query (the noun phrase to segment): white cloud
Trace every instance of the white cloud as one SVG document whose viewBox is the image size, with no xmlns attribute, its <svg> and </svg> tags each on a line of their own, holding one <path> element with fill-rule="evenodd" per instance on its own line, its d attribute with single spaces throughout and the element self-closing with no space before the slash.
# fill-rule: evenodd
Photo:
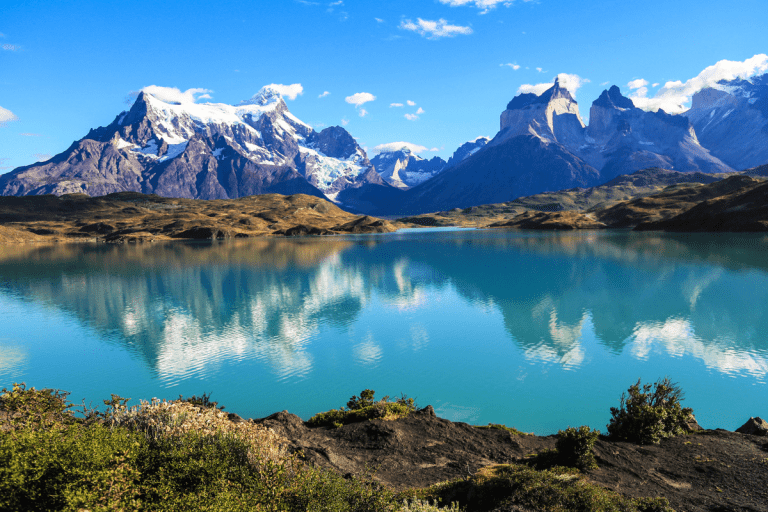
<svg viewBox="0 0 768 512">
<path fill-rule="evenodd" d="M 6 123 L 18 120 L 18 117 L 11 111 L 0 106 L 0 127 L 5 125 Z"/>
<path fill-rule="evenodd" d="M 479 14 L 485 14 L 492 9 L 499 5 L 509 6 L 513 4 L 515 0 L 440 0 L 441 3 L 449 5 L 453 7 L 466 5 L 469 6 L 474 6 L 483 11 Z M 522 0 L 525 2 L 533 1 L 535 0 Z"/>
<path fill-rule="evenodd" d="M 295 100 L 298 96 L 303 94 L 303 86 L 299 83 L 289 85 L 279 84 L 270 84 L 265 87 L 269 87 L 280 93 L 281 96 L 290 100 Z"/>
<path fill-rule="evenodd" d="M 404 116 L 407 120 L 414 121 L 420 118 L 419 117 L 419 116 L 415 114 L 405 114 Z"/>
<path fill-rule="evenodd" d="M 681 113 L 687 110 L 693 94 L 705 88 L 720 88 L 717 82 L 724 80 L 747 79 L 753 76 L 762 74 L 768 71 L 768 54 L 758 54 L 742 62 L 736 61 L 722 60 L 704 69 L 699 75 L 684 82 L 680 81 L 669 81 L 651 97 L 647 97 L 647 88 L 640 89 L 629 95 L 636 106 L 644 110 L 655 111 L 662 109 L 670 113 Z"/>
<path fill-rule="evenodd" d="M 140 89 L 145 92 L 166 103 L 194 103 L 201 98 L 210 98 L 209 93 L 214 91 L 202 88 L 192 88 L 182 92 L 179 88 L 175 88 L 152 85 Z"/>
<path fill-rule="evenodd" d="M 364 92 L 356 93 L 352 95 L 345 98 L 345 100 L 347 103 L 355 105 L 357 108 L 366 103 L 374 101 L 376 97 L 370 93 Z"/>
<path fill-rule="evenodd" d="M 437 39 L 443 37 L 453 37 L 457 35 L 468 35 L 473 33 L 472 28 L 455 25 L 451 25 L 444 19 L 440 19 L 435 21 L 418 18 L 416 23 L 410 20 L 403 20 L 399 26 L 400 29 L 412 31 L 417 33 L 429 39 Z"/>
<path fill-rule="evenodd" d="M 521 66 L 515 63 L 507 63 L 505 64 L 500 64 L 500 67 L 504 67 L 506 66 L 511 68 L 514 70 L 516 70 L 520 69 Z"/>
<path fill-rule="evenodd" d="M 318 98 L 323 98 L 331 94 L 330 93 L 329 91 L 324 91 L 323 93 L 318 96 Z"/>
<path fill-rule="evenodd" d="M 371 149 L 375 153 L 395 152 L 405 148 L 409 149 L 412 153 L 416 154 L 428 151 L 427 147 L 407 142 L 392 142 L 390 143 L 380 144 Z"/>
<path fill-rule="evenodd" d="M 392 103 L 391 102 L 390 107 L 404 107 L 404 104 L 400 103 Z"/>
<path fill-rule="evenodd" d="M 350 121 L 348 119 L 344 118 L 341 121 L 342 126 L 346 126 L 348 125 Z"/>
<path fill-rule="evenodd" d="M 28 133 L 24 132 L 26 133 L 20 133 L 21 136 L 34 137 L 38 137 L 42 136 L 41 134 L 33 133 Z"/>
<path fill-rule="evenodd" d="M 36 153 L 32 156 L 39 162 L 43 162 L 48 160 L 52 158 L 52 155 L 48 154 L 40 153 Z"/>
<path fill-rule="evenodd" d="M 376 22 L 377 21 L 379 23 L 383 23 L 384 21 L 383 19 L 379 18 L 374 18 Z"/>
<path fill-rule="evenodd" d="M 360 117 L 364 117 L 369 113 L 364 109 L 360 109 L 359 114 Z"/>
<path fill-rule="evenodd" d="M 645 87 L 650 83 L 646 80 L 642 79 L 637 79 L 631 81 L 627 84 L 630 90 L 640 89 L 641 88 Z"/>
<path fill-rule="evenodd" d="M 590 82 L 590 80 L 582 78 L 575 74 L 560 73 L 557 76 L 561 87 L 566 88 L 569 92 L 575 98 L 577 90 L 583 85 Z M 534 85 L 528 84 L 524 84 L 519 87 L 516 94 L 529 93 L 540 95 L 553 86 L 553 82 L 548 83 L 542 83 Z"/>
<path fill-rule="evenodd" d="M 610 84 L 610 81 L 606 81 L 600 84 L 601 86 L 605 86 Z"/>
<path fill-rule="evenodd" d="M 659 86 L 660 85 L 659 83 L 656 83 L 652 84 L 652 88 L 653 86 L 654 88 Z"/>
<path fill-rule="evenodd" d="M 21 49 L 21 47 L 17 45 L 11 44 L 3 44 L 2 47 L 3 50 L 10 51 L 17 51 Z"/>
<path fill-rule="evenodd" d="M 416 104 L 416 103 L 410 100 L 407 100 L 407 105 L 411 106 L 415 106 Z"/>
<path fill-rule="evenodd" d="M 425 113 L 425 111 L 420 107 L 416 112 L 416 114 L 420 115 L 421 114 Z"/>
<path fill-rule="evenodd" d="M 436 152 L 440 151 L 439 148 L 435 147 L 432 148 L 428 150 L 431 152 Z"/>
<path fill-rule="evenodd" d="M 544 72 L 542 67 L 537 67 L 535 68 L 537 72 L 542 73 Z"/>
<path fill-rule="evenodd" d="M 10 161 L 10 158 L 0 158 L 0 170 L 6 170 L 12 168 L 9 166 L 4 165 Z"/>
</svg>

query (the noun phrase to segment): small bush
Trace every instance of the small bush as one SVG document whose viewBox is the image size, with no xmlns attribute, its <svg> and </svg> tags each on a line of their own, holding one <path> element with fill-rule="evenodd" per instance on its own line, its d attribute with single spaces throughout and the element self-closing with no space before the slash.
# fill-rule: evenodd
<svg viewBox="0 0 768 512">
<path fill-rule="evenodd" d="M 0 410 L 5 412 L 5 423 L 12 428 L 26 425 L 35 428 L 46 428 L 56 424 L 71 423 L 74 419 L 72 405 L 67 400 L 69 393 L 60 390 L 27 388 L 25 383 L 13 383 L 12 389 L 3 388 L 0 395 Z"/>
<path fill-rule="evenodd" d="M 443 483 L 430 487 L 424 494 L 423 499 L 439 499 L 441 503 L 457 502 L 461 507 L 475 511 L 506 510 L 514 506 L 527 510 L 544 510 L 552 512 L 596 512 L 611 511 L 634 512 L 672 512 L 668 502 L 665 498 L 641 499 L 630 498 L 588 482 L 576 469 L 558 467 L 539 471 L 524 465 L 510 464 L 484 467 L 469 479 Z"/>
<path fill-rule="evenodd" d="M 566 466 L 573 467 L 583 470 L 588 469 L 594 469 L 598 467 L 594 456 L 593 449 L 595 443 L 600 433 L 599 429 L 593 431 L 587 426 L 582 426 L 577 429 L 572 427 L 559 431 L 556 446 L 560 463 Z"/>
<path fill-rule="evenodd" d="M 474 428 L 483 429 L 487 429 L 502 430 L 510 432 L 513 435 L 528 436 L 534 434 L 523 432 L 513 427 L 507 427 L 506 425 L 489 423 L 487 426 L 475 425 Z"/>
<path fill-rule="evenodd" d="M 414 399 L 403 395 L 393 402 L 389 401 L 389 395 L 378 401 L 374 400 L 375 391 L 367 389 L 361 392 L 360 397 L 355 396 L 351 397 L 347 404 L 348 410 L 343 407 L 316 414 L 306 422 L 310 427 L 323 426 L 334 426 L 338 428 L 344 425 L 374 419 L 392 420 L 403 417 L 416 410 L 416 405 Z"/>
<path fill-rule="evenodd" d="M 641 385 L 640 380 L 629 388 L 628 394 L 622 393 L 620 408 L 611 407 L 612 418 L 607 428 L 610 436 L 615 439 L 624 440 L 641 444 L 658 444 L 662 438 L 670 437 L 684 433 L 687 429 L 686 423 L 692 414 L 692 408 L 682 408 L 680 402 L 683 398 L 683 391 L 667 377 L 652 384 Z"/>
</svg>

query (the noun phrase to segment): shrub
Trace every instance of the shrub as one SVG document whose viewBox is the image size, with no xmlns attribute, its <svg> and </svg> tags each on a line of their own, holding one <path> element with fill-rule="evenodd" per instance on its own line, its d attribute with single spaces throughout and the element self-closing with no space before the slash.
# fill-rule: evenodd
<svg viewBox="0 0 768 512">
<path fill-rule="evenodd" d="M 609 434 L 612 438 L 643 444 L 652 444 L 659 443 L 662 438 L 670 437 L 683 433 L 687 430 L 686 423 L 694 411 L 690 408 L 682 408 L 680 402 L 683 398 L 683 391 L 666 377 L 653 384 L 642 385 L 640 380 L 628 389 L 628 395 L 622 394 L 620 408 L 611 407 L 611 413 L 612 417 L 607 427 Z"/>
<path fill-rule="evenodd" d="M 544 510 L 552 512 L 596 512 L 611 511 L 634 512 L 672 512 L 668 501 L 664 498 L 630 498 L 588 482 L 576 469 L 557 467 L 539 471 L 524 465 L 511 464 L 484 467 L 468 480 L 461 479 L 432 486 L 424 494 L 424 499 L 439 499 L 441 503 L 457 502 L 463 508 L 476 511 L 505 510 L 515 507 L 526 510 Z"/>
<path fill-rule="evenodd" d="M 588 469 L 594 469 L 598 467 L 594 456 L 593 449 L 595 443 L 600 433 L 599 429 L 593 431 L 587 426 L 582 426 L 577 429 L 572 427 L 559 431 L 556 446 L 560 463 L 566 466 L 573 467 L 583 470 Z"/>
<path fill-rule="evenodd" d="M 5 411 L 5 422 L 11 427 L 31 426 L 37 428 L 46 428 L 55 424 L 61 424 L 73 421 L 72 405 L 67 400 L 69 393 L 60 390 L 27 388 L 25 383 L 13 383 L 12 389 L 3 388 L 0 397 L 0 411 Z"/>
<path fill-rule="evenodd" d="M 318 413 L 308 420 L 307 424 L 312 427 L 321 426 L 334 426 L 338 428 L 344 425 L 374 419 L 392 420 L 403 417 L 416 410 L 416 405 L 414 399 L 403 395 L 393 402 L 389 401 L 389 395 L 378 401 L 374 400 L 375 391 L 367 389 L 361 392 L 360 397 L 355 396 L 351 397 L 347 404 L 348 410 L 343 407 L 325 412 Z"/>
<path fill-rule="evenodd" d="M 507 427 L 506 425 L 489 423 L 487 426 L 479 425 L 475 425 L 474 428 L 483 429 L 487 429 L 502 430 L 510 432 L 513 435 L 528 436 L 534 434 L 523 432 L 513 427 Z"/>
</svg>

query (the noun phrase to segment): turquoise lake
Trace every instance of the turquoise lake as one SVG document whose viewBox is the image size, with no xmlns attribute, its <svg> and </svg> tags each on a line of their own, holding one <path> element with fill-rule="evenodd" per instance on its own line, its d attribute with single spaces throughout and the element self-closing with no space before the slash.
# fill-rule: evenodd
<svg viewBox="0 0 768 512">
<path fill-rule="evenodd" d="M 542 233 L 474 230 L 407 230 L 387 235 L 112 245 L 11 245 L 0 247 L 0 387 L 16 382 L 71 391 L 70 399 L 98 404 L 112 393 L 134 399 L 173 398 L 208 392 L 229 410 L 245 417 L 262 417 L 284 408 L 306 419 L 317 412 L 338 407 L 365 388 L 375 389 L 377 396 L 408 394 L 422 407 L 431 403 L 439 416 L 473 424 L 502 423 L 542 435 L 585 424 L 603 431 L 622 393 L 639 378 L 649 382 L 668 375 L 684 389 L 688 405 L 704 427 L 735 429 L 752 416 L 768 417 L 768 237 L 761 235 L 658 234 L 623 232 Z"/>
</svg>

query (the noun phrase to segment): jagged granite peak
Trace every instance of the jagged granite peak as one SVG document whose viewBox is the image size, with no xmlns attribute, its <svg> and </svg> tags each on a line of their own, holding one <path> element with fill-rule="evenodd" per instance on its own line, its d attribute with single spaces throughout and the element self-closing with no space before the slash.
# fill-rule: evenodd
<svg viewBox="0 0 768 512">
<path fill-rule="evenodd" d="M 682 114 L 690 120 L 702 145 L 709 149 L 711 153 L 738 170 L 759 166 L 768 162 L 768 73 L 747 79 L 721 80 L 715 86 L 701 90 L 693 95 L 691 108 Z"/>
<path fill-rule="evenodd" d="M 636 108 L 631 99 L 622 95 L 618 86 L 614 85 L 608 89 L 603 91 L 599 98 L 593 102 L 593 106 L 618 109 L 623 110 Z"/>
<path fill-rule="evenodd" d="M 436 156 L 431 159 L 425 159 L 412 152 L 408 145 L 396 150 L 382 151 L 371 159 L 371 163 L 382 178 L 389 184 L 402 190 L 406 190 L 422 183 L 434 177 L 446 168 L 446 161 Z"/>
<path fill-rule="evenodd" d="M 86 192 L 92 196 L 124 191 L 134 191 L 176 197 L 207 199 L 233 198 L 264 193 L 304 193 L 332 199 L 346 187 L 359 187 L 361 183 L 384 184 L 372 169 L 365 153 L 345 130 L 337 127 L 321 135 L 291 114 L 278 91 L 266 86 L 249 100 L 238 105 L 165 101 L 146 91 L 140 92 L 130 109 L 119 114 L 108 126 L 95 129 L 51 160 L 20 168 L 0 177 L 0 194 L 9 195 Z M 318 140 L 337 156 L 330 156 L 314 146 Z"/>
<path fill-rule="evenodd" d="M 648 112 L 634 106 L 630 99 L 622 95 L 618 87 L 613 86 L 603 92 L 590 108 L 590 121 L 585 133 L 584 142 L 580 145 L 571 145 L 569 149 L 596 168 L 600 169 L 603 178 L 607 180 L 622 174 L 628 174 L 647 167 L 661 167 L 683 172 L 701 172 L 712 173 L 733 172 L 732 168 L 714 156 L 700 144 L 693 126 L 685 116 L 671 115 L 660 109 L 656 112 Z"/>
<path fill-rule="evenodd" d="M 479 137 L 474 140 L 465 143 L 460 146 L 447 161 L 446 168 L 452 167 L 475 154 L 488 144 L 491 139 L 487 137 Z"/>
<path fill-rule="evenodd" d="M 546 143 L 558 142 L 564 144 L 578 144 L 583 141 L 585 126 L 580 116 L 577 102 L 566 88 L 561 87 L 557 77 L 553 85 L 539 96 L 529 93 L 524 93 L 517 96 L 509 103 L 506 110 L 501 114 L 499 134 L 491 141 L 492 145 L 498 144 L 509 138 L 521 135 L 531 135 L 540 139 Z"/>
</svg>

